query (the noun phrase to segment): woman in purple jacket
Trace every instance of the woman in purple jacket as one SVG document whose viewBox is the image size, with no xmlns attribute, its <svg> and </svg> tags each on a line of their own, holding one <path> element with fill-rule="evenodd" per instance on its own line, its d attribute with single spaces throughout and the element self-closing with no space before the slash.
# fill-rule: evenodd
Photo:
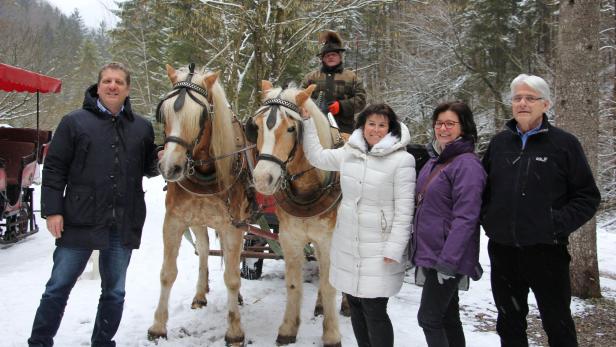
<svg viewBox="0 0 616 347">
<path fill-rule="evenodd" d="M 468 277 L 477 280 L 481 277 L 482 271 L 479 261 L 479 219 L 482 192 L 486 181 L 486 175 L 478 157 L 474 152 L 477 133 L 472 112 L 465 103 L 457 101 L 439 105 L 433 112 L 434 141 L 427 146 L 431 157 L 419 173 L 416 188 L 416 204 L 411 260 L 416 266 L 416 283 L 423 286 L 420 308 L 418 314 L 418 321 L 424 332 L 428 346 L 465 346 L 465 339 L 459 315 L 459 305 L 458 288 L 468 289 Z"/>
</svg>

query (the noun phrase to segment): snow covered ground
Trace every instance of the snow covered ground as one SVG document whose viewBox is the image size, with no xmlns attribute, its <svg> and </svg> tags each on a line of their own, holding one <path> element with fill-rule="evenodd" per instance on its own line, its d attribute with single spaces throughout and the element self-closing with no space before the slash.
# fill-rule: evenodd
<svg viewBox="0 0 616 347">
<path fill-rule="evenodd" d="M 53 239 L 47 231 L 43 220 L 38 219 L 41 231 L 18 244 L 0 250 L 0 325 L 5 333 L 0 340 L 0 346 L 24 346 L 29 335 L 33 318 L 52 265 Z M 117 346 L 156 346 L 146 339 L 146 331 L 152 322 L 159 295 L 159 273 L 162 261 L 162 227 L 164 207 L 163 179 L 144 179 L 148 211 L 141 249 L 134 251 L 128 274 L 127 294 L 123 321 L 116 336 Z M 169 308 L 168 339 L 158 342 L 159 347 L 192 346 L 224 346 L 224 336 L 226 325 L 226 291 L 223 280 L 221 258 L 215 257 L 210 258 L 210 289 L 207 308 L 197 310 L 190 309 L 197 276 L 197 259 L 190 244 L 184 240 L 178 259 L 179 275 L 172 291 Z M 242 280 L 241 292 L 244 298 L 244 305 L 241 309 L 242 322 L 248 344 L 255 347 L 273 346 L 282 317 L 286 298 L 284 284 L 284 261 L 265 260 L 262 278 L 254 281 Z M 499 339 L 494 331 L 482 331 L 496 316 L 489 285 L 489 264 L 486 248 L 487 240 L 482 238 L 481 262 L 485 272 L 481 281 L 471 283 L 470 291 L 461 293 L 462 318 L 468 346 L 497 346 Z M 88 346 L 100 290 L 100 281 L 89 277 L 92 268 L 88 268 L 73 290 L 56 341 L 56 346 Z M 423 334 L 416 321 L 421 289 L 407 282 L 401 292 L 390 300 L 389 311 L 395 330 L 395 346 L 425 346 Z M 302 322 L 295 346 L 320 346 L 322 317 L 315 318 L 312 314 L 317 291 L 316 264 L 312 262 L 305 266 L 304 298 L 301 317 Z M 603 228 L 598 233 L 599 263 L 601 272 L 613 278 L 616 267 L 616 227 L 609 231 Z M 349 318 L 340 317 L 342 345 L 356 346 Z M 616 297 L 616 280 L 602 276 L 601 280 L 604 296 Z M 574 298 L 571 308 L 576 311 L 584 310 L 585 304 Z M 36 205 L 40 196 L 38 190 L 35 194 Z M 218 248 L 211 233 L 213 248 Z M 529 300 L 534 305 L 532 294 Z"/>
</svg>

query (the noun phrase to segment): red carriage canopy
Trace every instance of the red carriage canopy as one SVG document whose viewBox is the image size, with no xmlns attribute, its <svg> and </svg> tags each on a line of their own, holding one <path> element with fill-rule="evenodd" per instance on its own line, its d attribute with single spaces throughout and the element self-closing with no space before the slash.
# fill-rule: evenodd
<svg viewBox="0 0 616 347">
<path fill-rule="evenodd" d="M 61 80 L 9 65 L 0 63 L 0 90 L 11 92 L 25 92 L 34 93 L 38 92 L 43 93 L 59 93 L 61 90 Z"/>
</svg>

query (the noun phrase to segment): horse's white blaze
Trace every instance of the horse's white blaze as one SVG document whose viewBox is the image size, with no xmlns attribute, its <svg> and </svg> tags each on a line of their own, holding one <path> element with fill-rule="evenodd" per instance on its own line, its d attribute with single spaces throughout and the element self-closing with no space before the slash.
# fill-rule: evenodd
<svg viewBox="0 0 616 347">
<path fill-rule="evenodd" d="M 186 160 L 185 152 L 187 151 L 185 147 L 174 142 L 167 142 L 164 153 L 159 162 L 159 166 L 162 176 L 168 181 L 178 181 L 182 176 L 183 172 L 174 172 L 174 166 L 178 165 L 182 168 L 184 168 Z M 168 128 L 173 129 L 167 136 L 181 137 L 180 128 L 181 128 L 179 119 L 176 117 L 170 117 L 165 121 L 169 122 Z"/>
<path fill-rule="evenodd" d="M 259 160 L 255 168 L 254 173 L 255 189 L 259 192 L 266 195 L 270 195 L 274 193 L 279 179 L 282 174 L 282 168 L 277 164 L 271 161 L 265 160 Z M 262 135 L 263 139 L 262 145 L 260 153 L 272 155 L 276 144 L 276 139 L 275 132 L 282 121 L 278 116 L 275 125 L 270 129 L 265 125 L 266 119 L 264 119 L 264 123 Z"/>
</svg>

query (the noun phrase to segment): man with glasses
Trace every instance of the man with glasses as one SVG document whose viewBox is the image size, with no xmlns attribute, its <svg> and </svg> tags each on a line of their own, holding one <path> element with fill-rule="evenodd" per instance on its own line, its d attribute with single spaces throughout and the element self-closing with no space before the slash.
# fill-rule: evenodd
<svg viewBox="0 0 616 347">
<path fill-rule="evenodd" d="M 551 105 L 550 91 L 547 82 L 540 77 L 522 74 L 515 78 L 511 84 L 513 119 L 506 124 L 506 128 L 492 139 L 482 162 L 488 175 L 482 210 L 482 225 L 489 239 L 488 249 L 491 265 L 491 281 L 493 297 L 498 311 L 497 330 L 503 346 L 529 346 L 526 333 L 528 308 L 527 300 L 530 288 L 534 293 L 544 328 L 551 346 L 578 346 L 576 332 L 570 310 L 571 288 L 569 274 L 570 255 L 567 250 L 568 236 L 591 218 L 597 210 L 600 200 L 600 195 L 582 147 L 575 136 L 550 124 L 545 113 Z"/>
</svg>

